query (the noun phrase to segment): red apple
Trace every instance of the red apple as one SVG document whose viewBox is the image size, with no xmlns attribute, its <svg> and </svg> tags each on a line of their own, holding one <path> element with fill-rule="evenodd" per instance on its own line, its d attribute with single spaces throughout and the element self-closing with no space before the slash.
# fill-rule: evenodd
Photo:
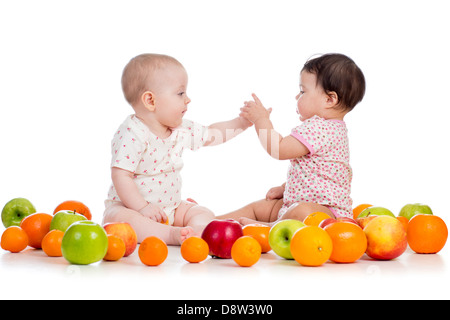
<svg viewBox="0 0 450 320">
<path fill-rule="evenodd" d="M 319 227 L 324 228 L 328 225 L 338 222 L 344 222 L 353 223 L 359 226 L 359 224 L 354 219 L 346 217 L 340 217 L 336 219 L 332 218 L 329 218 L 321 221 L 321 222 L 319 225 Z"/>
<path fill-rule="evenodd" d="M 384 215 L 382 216 L 378 216 L 369 222 L 364 229 L 367 239 L 367 248 L 366 253 L 369 257 L 380 260 L 388 260 L 393 259 L 403 254 L 407 247 L 407 239 L 406 232 L 401 222 L 394 217 Z"/>
<path fill-rule="evenodd" d="M 136 248 L 137 244 L 137 236 L 134 230 L 131 225 L 125 222 L 111 222 L 113 223 L 108 223 L 103 226 L 108 236 L 109 235 L 113 235 L 117 236 L 123 240 L 125 244 L 126 250 L 124 256 L 126 257 L 133 253 Z"/>
<path fill-rule="evenodd" d="M 243 236 L 242 226 L 236 221 L 231 219 L 225 220 L 214 220 L 209 223 L 205 228 L 203 232 L 201 237 L 208 243 L 209 249 L 209 255 L 217 257 L 227 259 L 231 259 L 231 249 L 233 244 L 239 237 Z"/>
<path fill-rule="evenodd" d="M 352 219 L 353 218 L 344 217 L 340 217 L 335 220 L 338 222 L 344 222 L 353 223 L 359 226 L 359 225 L 356 220 Z"/>
<path fill-rule="evenodd" d="M 323 229 L 324 228 L 328 225 L 332 224 L 338 221 L 335 220 L 337 219 L 332 218 L 329 218 L 322 220 L 319 225 L 319 227 Z"/>
</svg>

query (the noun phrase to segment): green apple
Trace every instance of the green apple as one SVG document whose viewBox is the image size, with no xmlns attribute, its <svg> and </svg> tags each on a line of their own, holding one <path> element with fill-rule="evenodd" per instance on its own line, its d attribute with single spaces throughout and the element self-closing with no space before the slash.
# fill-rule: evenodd
<svg viewBox="0 0 450 320">
<path fill-rule="evenodd" d="M 433 213 L 431 209 L 428 205 L 417 203 L 413 204 L 407 204 L 401 208 L 399 215 L 405 217 L 409 220 L 415 215 L 418 214 L 427 214 L 432 215 Z"/>
<path fill-rule="evenodd" d="M 290 245 L 292 237 L 297 230 L 305 226 L 303 222 L 293 219 L 286 219 L 278 222 L 273 226 L 271 228 L 269 232 L 269 244 L 273 251 L 278 255 L 286 259 L 293 259 L 290 248 Z"/>
<path fill-rule="evenodd" d="M 84 221 L 79 221 L 72 224 L 65 232 L 62 240 L 61 249 L 63 257 L 70 263 L 84 265 L 93 263 L 101 260 L 106 254 L 108 247 L 108 240 L 106 232 L 102 226 L 92 221 L 86 220 Z"/>
<path fill-rule="evenodd" d="M 390 216 L 395 218 L 395 216 L 390 210 L 383 207 L 372 206 L 365 209 L 358 215 L 358 218 L 366 217 L 372 215 L 378 216 L 383 215 L 385 215 Z"/>
<path fill-rule="evenodd" d="M 28 200 L 24 198 L 15 198 L 6 203 L 3 209 L 1 216 L 3 225 L 7 228 L 11 226 L 19 226 L 22 220 L 27 216 L 31 214 L 36 213 L 36 210 L 33 204 Z"/>
<path fill-rule="evenodd" d="M 82 215 L 70 210 L 61 210 L 56 213 L 53 217 L 50 226 L 50 230 L 52 230 L 56 229 L 65 232 L 70 225 L 74 223 L 74 222 L 87 220 L 87 218 L 83 215 Z"/>
</svg>

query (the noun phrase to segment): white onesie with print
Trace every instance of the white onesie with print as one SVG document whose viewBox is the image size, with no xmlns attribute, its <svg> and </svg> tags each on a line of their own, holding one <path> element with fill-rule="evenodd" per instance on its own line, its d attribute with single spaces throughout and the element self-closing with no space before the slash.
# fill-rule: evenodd
<svg viewBox="0 0 450 320">
<path fill-rule="evenodd" d="M 129 115 L 117 130 L 112 141 L 112 156 L 111 167 L 117 167 L 132 172 L 134 176 L 134 180 L 140 193 L 148 203 L 156 204 L 165 212 L 169 219 L 169 225 L 173 224 L 175 209 L 181 204 L 181 187 L 182 183 L 180 172 L 183 166 L 182 156 L 184 149 L 196 150 L 203 146 L 207 138 L 208 128 L 189 120 L 184 120 L 180 126 L 174 129 L 168 138 L 162 139 L 152 133 L 146 125 L 134 115 Z M 108 193 L 107 205 L 121 200 L 112 184 Z"/>
</svg>

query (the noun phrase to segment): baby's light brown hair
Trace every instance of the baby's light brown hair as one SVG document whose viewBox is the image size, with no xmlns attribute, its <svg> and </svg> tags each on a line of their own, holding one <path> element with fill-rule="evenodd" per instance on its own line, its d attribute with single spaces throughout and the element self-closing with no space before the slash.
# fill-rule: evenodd
<svg viewBox="0 0 450 320">
<path fill-rule="evenodd" d="M 167 55 L 147 53 L 139 55 L 131 59 L 125 67 L 122 74 L 122 88 L 125 98 L 130 105 L 134 106 L 139 100 L 144 92 L 150 90 L 149 86 L 154 75 L 155 71 L 163 68 L 171 63 L 183 67 L 179 61 L 172 57 Z"/>
</svg>

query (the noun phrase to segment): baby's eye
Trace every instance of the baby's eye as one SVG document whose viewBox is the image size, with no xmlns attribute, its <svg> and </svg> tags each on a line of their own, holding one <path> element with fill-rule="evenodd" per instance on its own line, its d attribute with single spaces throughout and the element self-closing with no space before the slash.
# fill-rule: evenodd
<svg viewBox="0 0 450 320">
<path fill-rule="evenodd" d="M 179 96 L 183 96 L 185 93 L 186 92 L 182 92 L 178 93 Z"/>
</svg>

